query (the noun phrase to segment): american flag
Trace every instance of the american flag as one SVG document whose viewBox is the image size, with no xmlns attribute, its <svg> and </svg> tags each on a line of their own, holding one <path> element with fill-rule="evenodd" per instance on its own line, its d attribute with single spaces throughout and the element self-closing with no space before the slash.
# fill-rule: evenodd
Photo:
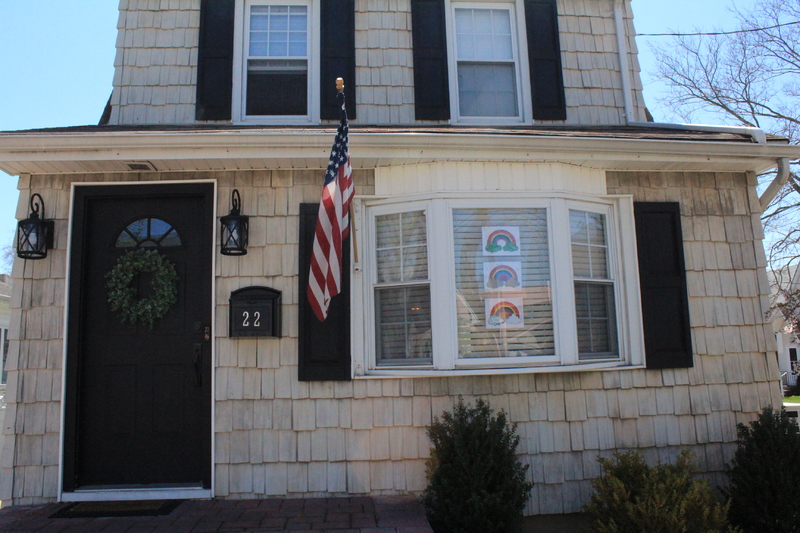
<svg viewBox="0 0 800 533">
<path fill-rule="evenodd" d="M 318 319 L 322 322 L 326 319 L 331 298 L 340 293 L 342 274 L 342 242 L 349 234 L 349 210 L 354 191 L 348 146 L 348 133 L 349 127 L 344 102 L 344 93 L 338 93 L 338 102 L 341 108 L 341 120 L 331 152 L 322 193 L 312 253 L 307 294 L 310 305 Z"/>
</svg>

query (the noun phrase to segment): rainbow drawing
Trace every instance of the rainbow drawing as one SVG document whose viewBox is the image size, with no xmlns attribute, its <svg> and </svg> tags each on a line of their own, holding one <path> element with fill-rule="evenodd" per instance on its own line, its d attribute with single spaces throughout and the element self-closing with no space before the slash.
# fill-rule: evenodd
<svg viewBox="0 0 800 533">
<path fill-rule="evenodd" d="M 485 300 L 486 320 L 486 329 L 520 329 L 524 328 L 523 306 L 523 302 L 522 298 L 509 298 L 501 299 L 489 298 Z"/>
<path fill-rule="evenodd" d="M 501 290 L 518 289 L 522 284 L 522 266 L 521 262 L 488 262 L 483 264 L 484 276 L 484 286 L 486 290 Z"/>
<path fill-rule="evenodd" d="M 520 236 L 519 227 L 502 226 L 500 227 L 482 227 L 482 239 L 484 255 L 520 255 Z"/>
</svg>

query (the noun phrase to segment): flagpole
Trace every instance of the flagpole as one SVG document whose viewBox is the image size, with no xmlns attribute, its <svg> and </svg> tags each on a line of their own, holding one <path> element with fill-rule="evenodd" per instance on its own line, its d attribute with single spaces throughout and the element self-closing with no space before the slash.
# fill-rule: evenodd
<svg viewBox="0 0 800 533">
<path fill-rule="evenodd" d="M 355 264 L 359 264 L 359 258 L 357 242 L 357 238 L 355 218 L 353 210 L 351 209 L 349 222 L 351 227 L 352 233 L 352 241 L 354 256 L 354 260 Z M 343 93 L 344 87 L 344 83 L 343 78 L 338 77 L 340 78 L 336 78 L 336 85 L 338 93 Z"/>
</svg>

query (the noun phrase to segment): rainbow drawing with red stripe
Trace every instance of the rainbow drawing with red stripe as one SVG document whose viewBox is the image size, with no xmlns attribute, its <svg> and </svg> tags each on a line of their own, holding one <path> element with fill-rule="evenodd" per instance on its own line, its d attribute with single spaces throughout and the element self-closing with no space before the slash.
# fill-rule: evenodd
<svg viewBox="0 0 800 533">
<path fill-rule="evenodd" d="M 490 298 L 485 300 L 486 316 L 486 325 L 487 329 L 520 329 L 524 327 L 523 306 L 523 302 L 522 298 L 512 298 L 498 299 Z"/>
</svg>

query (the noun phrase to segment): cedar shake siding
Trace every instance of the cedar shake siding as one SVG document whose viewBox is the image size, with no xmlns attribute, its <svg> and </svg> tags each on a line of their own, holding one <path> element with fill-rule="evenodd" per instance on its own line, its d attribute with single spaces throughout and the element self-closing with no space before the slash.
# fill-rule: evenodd
<svg viewBox="0 0 800 533">
<path fill-rule="evenodd" d="M 216 13 L 205 15 L 216 23 L 202 29 L 201 0 L 121 0 L 110 124 L 193 124 L 197 122 L 230 121 L 231 77 L 232 8 L 234 0 L 208 2 Z M 320 102 L 322 120 L 338 118 L 332 111 L 333 77 L 343 76 L 347 86 L 348 106 L 354 124 L 407 125 L 442 122 L 450 118 L 446 43 L 445 35 L 416 35 L 413 23 L 415 9 L 427 26 L 442 28 L 444 21 L 431 19 L 431 15 L 444 16 L 443 0 L 354 0 L 354 18 L 343 17 L 330 32 L 322 23 Z M 555 124 L 618 125 L 626 123 L 612 0 L 528 0 L 524 2 L 525 17 L 517 13 L 517 31 L 527 32 L 530 79 L 519 80 L 521 84 L 531 84 L 533 119 Z M 630 1 L 624 1 L 624 20 L 636 120 L 645 120 L 645 115 Z M 323 11 L 332 4 L 329 0 L 321 5 Z M 354 31 L 340 35 L 345 27 Z"/>
<path fill-rule="evenodd" d="M 214 496 L 225 498 L 302 497 L 326 495 L 420 493 L 425 487 L 425 462 L 430 450 L 424 427 L 462 396 L 470 402 L 480 396 L 520 425 L 520 455 L 536 485 L 525 514 L 578 512 L 591 494 L 589 480 L 600 473 L 595 457 L 619 450 L 638 448 L 650 462 L 673 460 L 682 448 L 695 453 L 699 470 L 714 483 L 723 482 L 723 470 L 735 450 L 736 422 L 751 422 L 763 407 L 781 404 L 774 337 L 764 320 L 768 291 L 754 177 L 744 173 L 676 172 L 606 172 L 575 168 L 574 187 L 601 193 L 632 195 L 634 202 L 671 202 L 679 204 L 689 312 L 693 366 L 680 368 L 564 372 L 484 376 L 298 381 L 298 276 L 304 275 L 298 261 L 300 204 L 318 202 L 321 169 L 223 172 L 85 174 L 21 176 L 18 216 L 25 217 L 30 192 L 40 192 L 56 220 L 55 248 L 42 261 L 15 262 L 6 415 L 0 498 L 19 504 L 54 501 L 58 495 L 66 261 L 71 183 L 213 179 L 218 185 L 218 216 L 228 213 L 230 190 L 238 187 L 251 222 L 248 255 L 233 259 L 215 252 L 214 474 Z M 283 291 L 282 339 L 228 338 L 228 299 L 232 290 L 260 284 Z M 356 170 L 355 181 L 359 195 L 385 194 L 397 180 L 385 180 L 386 170 Z M 425 173 L 410 166 L 391 169 L 408 177 Z M 530 165 L 525 172 L 534 175 L 537 165 Z"/>
</svg>

